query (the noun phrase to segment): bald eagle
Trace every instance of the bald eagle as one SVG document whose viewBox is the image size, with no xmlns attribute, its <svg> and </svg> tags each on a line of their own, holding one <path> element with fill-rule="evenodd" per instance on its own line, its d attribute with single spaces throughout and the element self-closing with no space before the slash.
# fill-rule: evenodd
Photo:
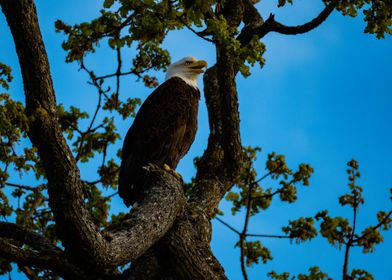
<svg viewBox="0 0 392 280">
<path fill-rule="evenodd" d="M 174 171 L 180 159 L 186 154 L 194 140 L 197 128 L 197 116 L 200 93 L 196 83 L 198 75 L 202 73 L 207 64 L 204 60 L 198 60 L 193 57 L 186 57 L 168 66 L 165 82 L 158 87 L 145 101 L 140 108 L 132 124 L 127 133 L 123 144 L 121 165 L 119 177 L 119 195 L 128 207 L 141 200 L 141 192 L 145 182 L 143 167 L 150 163 L 163 167 L 168 166 Z"/>
</svg>

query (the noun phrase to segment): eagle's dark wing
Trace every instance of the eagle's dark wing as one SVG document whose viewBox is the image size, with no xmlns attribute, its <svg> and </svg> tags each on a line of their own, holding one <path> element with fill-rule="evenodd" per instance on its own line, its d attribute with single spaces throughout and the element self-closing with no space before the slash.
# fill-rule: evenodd
<svg viewBox="0 0 392 280">
<path fill-rule="evenodd" d="M 182 79 L 175 77 L 170 79 L 157 88 L 146 100 L 139 110 L 131 127 L 128 132 L 124 141 L 122 159 L 119 180 L 119 194 L 124 200 L 125 204 L 129 206 L 139 199 L 138 195 L 143 185 L 143 176 L 142 167 L 149 163 L 153 163 L 161 166 L 166 163 L 172 168 L 176 168 L 178 162 L 185 154 L 189 149 L 194 139 L 197 128 L 197 116 L 199 96 L 199 91 L 185 83 Z"/>
</svg>

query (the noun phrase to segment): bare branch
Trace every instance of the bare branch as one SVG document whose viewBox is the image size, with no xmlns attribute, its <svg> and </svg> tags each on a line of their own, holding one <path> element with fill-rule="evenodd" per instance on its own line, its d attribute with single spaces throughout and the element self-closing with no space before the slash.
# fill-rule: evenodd
<svg viewBox="0 0 392 280">
<path fill-rule="evenodd" d="M 11 187 L 17 188 L 30 191 L 35 191 L 36 188 L 34 187 L 29 186 L 25 185 L 18 184 L 6 182 L 5 185 Z"/>
<path fill-rule="evenodd" d="M 249 185 L 248 190 L 247 198 L 246 213 L 243 229 L 240 235 L 240 259 L 241 269 L 243 276 L 244 280 L 248 280 L 248 277 L 245 264 L 245 257 L 244 252 L 245 254 L 245 247 L 244 249 L 245 244 L 247 231 L 250 219 L 252 204 L 253 204 L 253 200 L 251 196 L 253 189 L 253 185 Z"/>
<path fill-rule="evenodd" d="M 199 32 L 194 29 L 190 26 L 179 16 L 177 16 L 177 18 L 186 28 L 199 37 L 204 40 L 209 42 L 213 42 L 215 41 L 211 39 L 206 37 L 202 34 L 204 34 L 203 30 L 202 32 Z"/>
<path fill-rule="evenodd" d="M 146 68 L 141 71 L 137 71 L 133 70 L 127 72 L 123 72 L 117 73 L 117 72 L 110 74 L 99 76 L 96 77 L 96 79 L 105 79 L 120 76 L 132 75 L 130 74 L 137 76 L 138 78 L 142 78 L 142 74 L 154 68 L 154 66 L 149 66 L 151 67 Z"/>
<path fill-rule="evenodd" d="M 269 17 L 264 23 L 256 22 L 246 25 L 242 30 L 240 34 L 237 39 L 244 45 L 248 44 L 255 35 L 262 38 L 270 32 L 275 32 L 287 35 L 294 35 L 306 33 L 316 28 L 327 19 L 334 10 L 339 0 L 334 0 L 329 3 L 319 15 L 308 22 L 304 24 L 295 26 L 287 26 L 275 20 L 275 16 L 271 13 Z"/>
<path fill-rule="evenodd" d="M 262 234 L 258 234 L 248 233 L 247 232 L 246 237 L 252 237 L 269 238 L 288 239 L 297 238 L 294 236 L 280 235 Z M 232 226 L 223 220 L 218 217 L 215 217 L 215 219 L 224 225 L 236 234 L 241 235 L 241 232 L 240 232 Z"/>
<path fill-rule="evenodd" d="M 239 235 L 241 235 L 241 233 L 236 229 L 229 224 L 224 221 L 218 217 L 215 217 L 215 219 L 224 225 L 235 233 Z"/>
</svg>

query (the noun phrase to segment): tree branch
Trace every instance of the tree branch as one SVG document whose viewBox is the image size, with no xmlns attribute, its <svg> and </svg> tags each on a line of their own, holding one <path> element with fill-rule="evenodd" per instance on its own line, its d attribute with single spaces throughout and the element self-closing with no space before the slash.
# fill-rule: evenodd
<svg viewBox="0 0 392 280">
<path fill-rule="evenodd" d="M 363 239 L 372 232 L 372 231 L 377 229 L 381 227 L 388 219 L 392 214 L 392 210 L 384 217 L 385 218 L 376 225 L 372 227 L 372 230 L 367 232 L 361 236 L 357 238 L 352 240 L 352 243 L 357 243 Z"/>
<path fill-rule="evenodd" d="M 235 83 L 235 76 L 234 63 L 229 56 L 222 51 L 221 58 L 221 63 L 210 68 L 206 72 L 204 76 L 204 91 L 208 112 L 210 132 L 207 148 L 202 158 L 197 164 L 196 186 L 193 190 L 190 198 L 190 202 L 205 210 L 207 214 L 212 218 L 219 203 L 224 195 L 232 186 L 238 174 L 240 163 L 242 159 L 242 147 L 240 137 L 240 129 L 238 107 L 238 98 Z"/>
<path fill-rule="evenodd" d="M 5 186 L 14 187 L 12 188 L 17 188 L 30 191 L 35 191 L 36 189 L 36 187 L 33 187 L 25 185 L 18 184 L 6 182 L 5 185 Z"/>
<path fill-rule="evenodd" d="M 153 165 L 149 165 L 147 168 L 149 180 L 145 184 L 153 186 L 145 191 L 143 195 L 145 199 L 141 201 L 139 205 L 134 208 L 128 218 L 119 226 L 107 233 L 106 237 L 109 241 L 110 251 L 112 258 L 112 263 L 119 265 L 125 264 L 135 260 L 163 236 L 172 226 L 177 217 L 183 210 L 185 203 L 185 198 L 182 189 L 181 183 L 171 174 Z"/>
<path fill-rule="evenodd" d="M 51 244 L 49 240 L 37 233 L 25 227 L 13 223 L 5 222 L 0 222 L 0 237 L 11 238 L 15 240 L 24 244 L 27 244 L 36 249 L 43 250 L 53 250 L 55 247 Z"/>
<path fill-rule="evenodd" d="M 334 10 L 339 0 L 334 0 L 329 3 L 319 15 L 310 21 L 304 24 L 295 26 L 287 26 L 281 23 L 276 21 L 274 14 L 270 14 L 269 18 L 263 23 L 259 21 L 246 25 L 242 30 L 240 34 L 237 39 L 244 45 L 248 44 L 255 34 L 258 38 L 262 38 L 270 32 L 276 32 L 281 34 L 290 35 L 294 35 L 306 33 L 316 28 L 327 19 Z"/>
<path fill-rule="evenodd" d="M 10 261 L 18 264 L 24 266 L 32 266 L 44 269 L 49 269 L 56 273 L 65 278 L 74 279 L 85 279 L 88 277 L 81 270 L 67 261 L 65 254 L 59 251 L 49 250 L 42 251 L 38 251 L 27 249 L 23 249 L 16 245 L 0 237 L 0 256 Z"/>
<path fill-rule="evenodd" d="M 265 234 L 260 234 L 246 233 L 245 236 L 248 237 L 254 237 L 269 238 L 288 239 L 296 238 L 296 236 L 279 235 Z M 238 235 L 241 235 L 241 232 L 240 232 L 232 226 L 223 220 L 218 217 L 215 217 L 215 219 L 225 226 Z"/>
</svg>

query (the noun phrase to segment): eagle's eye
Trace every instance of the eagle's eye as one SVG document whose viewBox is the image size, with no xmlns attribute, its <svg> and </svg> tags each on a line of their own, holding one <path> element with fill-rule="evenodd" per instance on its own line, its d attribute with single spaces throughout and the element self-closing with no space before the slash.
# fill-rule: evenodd
<svg viewBox="0 0 392 280">
<path fill-rule="evenodd" d="M 185 65 L 189 65 L 193 62 L 191 61 L 187 61 L 186 60 Z"/>
</svg>

